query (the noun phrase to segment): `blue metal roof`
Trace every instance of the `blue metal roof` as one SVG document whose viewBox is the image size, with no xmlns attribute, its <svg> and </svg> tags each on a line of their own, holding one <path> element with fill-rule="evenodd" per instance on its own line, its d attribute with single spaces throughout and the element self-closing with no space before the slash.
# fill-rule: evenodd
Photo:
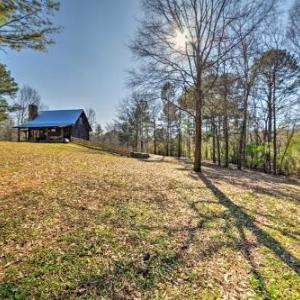
<svg viewBox="0 0 300 300">
<path fill-rule="evenodd" d="M 39 112 L 37 116 L 32 120 L 29 121 L 24 124 L 15 127 L 18 128 L 32 128 L 61 127 L 65 127 L 70 126 L 75 124 L 82 113 L 84 112 L 83 109 L 77 109 L 75 110 L 55 110 L 43 111 Z"/>
</svg>

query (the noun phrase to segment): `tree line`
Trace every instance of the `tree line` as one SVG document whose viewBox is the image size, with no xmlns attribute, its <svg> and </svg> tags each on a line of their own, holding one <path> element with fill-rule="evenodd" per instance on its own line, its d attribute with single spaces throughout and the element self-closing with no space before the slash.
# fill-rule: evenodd
<svg viewBox="0 0 300 300">
<path fill-rule="evenodd" d="M 221 166 L 228 167 L 233 163 L 238 169 L 247 168 L 256 169 L 275 174 L 299 174 L 300 145 L 296 141 L 299 135 L 300 105 L 299 94 L 300 78 L 299 57 L 300 1 L 296 0 L 288 15 L 282 12 L 283 1 L 269 0 L 222 0 L 214 1 L 192 0 L 154 0 L 143 2 L 144 17 L 140 21 L 140 27 L 130 47 L 136 58 L 140 60 L 140 68 L 131 71 L 128 83 L 133 92 L 120 106 L 117 119 L 112 125 L 106 137 L 135 151 L 145 151 L 163 155 L 182 156 L 190 157 L 194 162 L 194 171 L 201 171 L 202 160 L 211 160 Z"/>
</svg>

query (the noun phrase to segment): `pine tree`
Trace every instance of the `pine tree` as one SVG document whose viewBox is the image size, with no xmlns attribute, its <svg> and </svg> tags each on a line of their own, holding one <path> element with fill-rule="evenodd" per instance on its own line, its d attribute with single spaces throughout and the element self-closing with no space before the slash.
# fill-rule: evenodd
<svg viewBox="0 0 300 300">
<path fill-rule="evenodd" d="M 19 50 L 26 48 L 29 48 L 37 50 L 45 50 L 49 44 L 54 42 L 51 37 L 54 33 L 58 32 L 60 28 L 53 25 L 51 18 L 54 12 L 56 12 L 59 8 L 59 2 L 55 0 L 37 0 L 33 1 L 29 0 L 20 0 L 16 1 L 12 0 L 7 0 L 5 1 L 1 1 L 0 6 L 0 48 L 9 48 Z"/>
<path fill-rule="evenodd" d="M 0 121 L 3 121 L 7 119 L 8 115 L 8 113 L 16 108 L 15 106 L 10 106 L 7 101 L 6 98 L 8 95 L 9 97 L 14 96 L 18 89 L 17 85 L 14 79 L 6 68 L 6 66 L 2 64 L 0 64 Z"/>
</svg>

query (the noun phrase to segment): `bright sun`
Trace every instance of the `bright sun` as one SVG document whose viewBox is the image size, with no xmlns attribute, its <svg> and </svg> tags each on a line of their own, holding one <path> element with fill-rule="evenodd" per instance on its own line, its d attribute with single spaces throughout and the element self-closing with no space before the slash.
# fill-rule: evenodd
<svg viewBox="0 0 300 300">
<path fill-rule="evenodd" d="M 176 49 L 183 50 L 185 49 L 187 41 L 187 38 L 186 33 L 179 30 L 176 30 L 174 34 L 173 40 L 174 46 L 175 44 Z"/>
</svg>

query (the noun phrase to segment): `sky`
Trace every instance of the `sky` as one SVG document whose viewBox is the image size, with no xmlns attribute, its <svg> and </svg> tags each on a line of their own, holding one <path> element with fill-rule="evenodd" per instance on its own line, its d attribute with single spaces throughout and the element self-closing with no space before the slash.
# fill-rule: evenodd
<svg viewBox="0 0 300 300">
<path fill-rule="evenodd" d="M 128 43 L 134 36 L 137 26 L 137 19 L 140 13 L 139 0 L 62 0 L 60 10 L 54 18 L 54 23 L 64 27 L 62 32 L 55 36 L 56 44 L 50 46 L 47 52 L 38 52 L 31 50 L 23 50 L 19 52 L 8 50 L 0 56 L 1 62 L 5 63 L 20 87 L 24 85 L 29 85 L 39 91 L 43 102 L 51 109 L 95 108 L 97 120 L 103 126 L 115 118 L 117 105 L 128 93 L 126 86 L 126 70 L 130 69 L 134 64 L 133 56 L 128 48 Z"/>
<path fill-rule="evenodd" d="M 9 50 L 5 53 L 0 53 L 1 62 L 6 64 L 19 85 L 29 85 L 38 90 L 42 98 L 42 102 L 52 109 L 64 109 L 87 108 L 92 107 L 96 112 L 97 121 L 103 126 L 115 119 L 118 105 L 129 93 L 126 87 L 126 71 L 132 68 L 135 64 L 133 56 L 127 46 L 134 35 L 138 25 L 137 20 L 141 14 L 139 0 L 61 0 L 61 9 L 55 16 L 54 23 L 63 27 L 63 31 L 55 36 L 56 44 L 49 47 L 47 52 L 38 52 L 31 50 L 23 50 L 19 52 Z M 289 8 L 293 0 L 281 0 L 283 11 Z"/>
</svg>

